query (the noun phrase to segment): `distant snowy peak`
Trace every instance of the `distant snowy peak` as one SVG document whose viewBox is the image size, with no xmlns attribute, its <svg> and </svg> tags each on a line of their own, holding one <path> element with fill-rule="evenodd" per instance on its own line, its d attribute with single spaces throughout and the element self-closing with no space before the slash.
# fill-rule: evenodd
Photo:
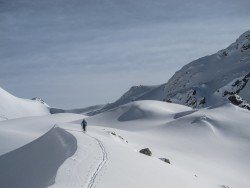
<svg viewBox="0 0 250 188">
<path fill-rule="evenodd" d="M 5 120 L 17 118 L 32 116 L 36 116 L 45 115 L 49 114 L 49 110 L 48 106 L 45 102 L 40 99 L 36 98 L 33 100 L 19 98 L 12 95 L 6 91 L 4 89 L 0 88 L 0 121 Z"/>
<path fill-rule="evenodd" d="M 37 101 L 46 106 L 49 107 L 49 105 L 42 99 L 38 97 L 34 97 L 33 99 L 32 97 L 32 100 Z"/>
</svg>

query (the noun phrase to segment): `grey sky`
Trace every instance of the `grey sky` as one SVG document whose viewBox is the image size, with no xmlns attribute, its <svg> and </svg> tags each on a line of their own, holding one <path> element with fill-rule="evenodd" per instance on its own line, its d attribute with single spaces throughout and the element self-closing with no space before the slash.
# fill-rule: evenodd
<svg viewBox="0 0 250 188">
<path fill-rule="evenodd" d="M 249 29 L 250 21 L 250 0 L 211 0 L 207 1 L 197 0 L 188 1 L 170 0 L 62 0 L 0 0 L 0 86 L 17 96 L 27 98 L 38 96 L 44 99 L 49 105 L 53 106 L 70 108 L 110 102 L 116 99 L 132 85 L 149 84 L 160 84 L 166 82 L 179 68 L 193 60 L 213 53 L 228 46 L 241 34 Z"/>
</svg>

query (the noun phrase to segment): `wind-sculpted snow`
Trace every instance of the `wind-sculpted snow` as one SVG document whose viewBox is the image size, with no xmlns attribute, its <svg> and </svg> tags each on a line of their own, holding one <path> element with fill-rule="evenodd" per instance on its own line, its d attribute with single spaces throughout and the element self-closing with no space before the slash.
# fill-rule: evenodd
<svg viewBox="0 0 250 188">
<path fill-rule="evenodd" d="M 31 116 L 38 116 L 45 115 L 49 114 L 49 110 L 47 104 L 43 102 L 42 103 L 42 99 L 34 98 L 34 100 L 22 99 L 14 96 L 7 92 L 1 88 L 0 89 L 0 120 L 4 120 Z"/>
<path fill-rule="evenodd" d="M 137 107 L 131 107 L 128 111 L 119 117 L 118 120 L 122 122 L 123 121 L 127 121 L 136 120 L 140 119 L 147 118 L 146 113 L 144 111 Z"/>
<path fill-rule="evenodd" d="M 249 111 L 230 104 L 222 104 L 209 108 L 193 110 L 192 108 L 178 104 L 147 100 L 133 102 L 118 107 L 103 113 L 90 117 L 78 114 L 69 114 L 65 113 L 36 117 L 14 119 L 0 122 L 0 151 L 2 155 L 0 159 L 0 187 L 23 187 L 28 188 L 49 186 L 59 188 L 98 187 L 102 188 L 119 187 L 156 187 L 160 188 L 171 187 L 176 188 L 180 187 L 205 188 L 232 187 L 249 188 L 249 155 L 250 129 L 249 124 L 250 118 Z M 88 122 L 87 132 L 83 132 L 80 124 L 83 118 Z M 152 153 L 151 156 L 142 155 L 139 151 L 144 148 L 149 148 Z M 169 159 L 171 164 L 163 163 L 162 158 Z M 55 123 L 57 126 L 51 129 Z"/>
<path fill-rule="evenodd" d="M 116 135 L 120 135 L 138 150 L 149 147 L 155 157 L 159 158 L 164 157 L 170 159 L 172 165 L 191 173 L 198 181 L 202 179 L 209 182 L 199 187 L 236 187 L 247 188 L 250 186 L 249 179 L 249 157 L 250 129 L 249 125 L 250 117 L 250 113 L 248 110 L 226 103 L 219 104 L 214 107 L 194 110 L 188 107 L 180 109 L 180 105 L 162 102 L 148 101 L 137 101 L 114 109 L 92 117 L 88 119 L 89 123 L 98 126 L 103 129 L 115 132 Z M 194 187 L 198 186 L 188 184 L 180 186 L 170 185 L 178 179 L 181 175 L 176 179 L 170 179 L 164 186 L 175 187 Z M 130 110 L 139 108 L 140 112 L 137 118 L 130 116 Z M 123 117 L 123 121 L 119 121 L 121 117 Z M 166 110 L 158 110 L 162 108 Z M 136 116 L 136 112 L 132 115 Z M 143 113 L 143 117 L 139 116 Z M 160 183 L 157 187 L 161 187 Z"/>
<path fill-rule="evenodd" d="M 51 130 L 39 138 L 28 144 L 22 147 L 10 152 L 0 156 L 0 187 L 11 188 L 35 188 L 46 187 L 54 183 L 57 171 L 60 166 L 66 159 L 74 154 L 77 148 L 77 141 L 74 136 L 62 129 L 54 126 Z"/>
<path fill-rule="evenodd" d="M 150 119 L 156 119 L 161 118 L 172 115 L 173 114 L 180 111 L 189 110 L 189 108 L 184 106 L 168 104 L 156 101 L 149 100 L 147 101 L 139 101 L 123 106 L 128 109 L 128 110 L 117 119 L 122 122 L 125 121 L 127 121 L 143 119 L 145 120 Z"/>
<path fill-rule="evenodd" d="M 130 128 L 134 130 L 137 129 L 146 129 L 151 128 L 151 122 L 153 121 L 157 121 L 155 122 L 161 121 L 163 122 L 174 117 L 176 113 L 184 112 L 192 110 L 190 109 L 192 108 L 181 105 L 162 102 L 160 101 L 146 100 L 144 101 L 137 101 L 129 103 L 103 113 L 97 115 L 92 118 L 89 119 L 92 121 L 97 121 L 98 124 L 103 124 L 101 125 L 105 126 L 107 125 L 116 127 L 115 125 L 117 121 L 123 123 L 129 123 L 129 126 L 124 127 L 120 127 L 121 129 L 126 128 Z M 139 123 L 138 127 L 133 125 L 138 121 L 139 122 L 143 121 L 145 123 L 142 125 Z M 114 122 L 112 123 L 109 122 Z"/>
</svg>

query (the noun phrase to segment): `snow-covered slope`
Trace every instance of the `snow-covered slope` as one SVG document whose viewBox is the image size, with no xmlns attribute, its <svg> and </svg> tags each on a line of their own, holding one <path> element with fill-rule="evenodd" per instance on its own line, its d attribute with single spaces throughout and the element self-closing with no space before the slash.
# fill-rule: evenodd
<svg viewBox="0 0 250 188">
<path fill-rule="evenodd" d="M 156 125 L 149 123 L 152 121 L 159 121 L 161 120 L 165 122 L 166 118 L 173 118 L 174 114 L 182 112 L 191 111 L 192 111 L 192 108 L 181 105 L 151 100 L 148 100 L 144 101 L 137 101 L 126 104 L 105 112 L 95 116 L 92 118 L 100 124 L 102 121 L 104 126 L 108 123 L 104 120 L 107 119 L 109 126 L 111 126 L 110 121 L 114 121 L 114 127 L 118 127 L 116 126 L 117 121 L 121 122 L 132 122 L 137 120 L 137 121 L 141 122 L 141 121 L 145 122 L 145 124 L 141 124 L 141 128 L 139 129 L 147 129 L 149 125 L 154 127 Z M 129 127 L 120 127 L 121 129 L 123 128 L 127 129 Z M 134 129 L 133 125 L 131 123 L 132 129 Z"/>
<path fill-rule="evenodd" d="M 160 97 L 156 94 L 161 92 L 154 92 L 154 91 L 159 89 L 157 88 L 162 88 L 159 86 L 145 86 L 139 85 L 141 86 L 135 86 L 131 87 L 129 91 L 128 91 L 123 95 L 118 100 L 113 103 L 110 103 L 97 110 L 94 110 L 88 113 L 88 115 L 93 115 L 106 111 L 124 104 L 128 103 L 132 101 L 143 100 L 144 97 L 145 99 L 145 95 L 147 96 L 146 99 L 151 100 L 156 100 Z M 153 92 L 153 95 L 152 94 L 150 98 L 148 95 L 148 93 L 150 93 Z"/>
<path fill-rule="evenodd" d="M 189 106 L 195 108 L 201 108 L 213 105 L 227 101 L 229 102 L 228 98 L 242 98 L 242 102 L 239 106 L 249 109 L 248 101 L 250 101 L 250 84 L 249 80 L 250 68 L 250 31 L 247 31 L 238 38 L 235 42 L 225 49 L 221 50 L 215 54 L 198 59 L 188 64 L 174 74 L 172 78 L 165 84 L 154 86 L 134 86 L 119 99 L 115 102 L 107 105 L 99 110 L 88 114 L 93 115 L 114 108 L 132 101 L 143 100 L 155 100 L 172 102 Z"/>
<path fill-rule="evenodd" d="M 17 188 L 33 188 L 50 186 L 55 188 L 98 187 L 102 188 L 119 187 L 123 188 L 132 187 L 144 187 L 149 188 L 154 187 L 163 188 L 168 187 L 177 188 L 181 187 L 200 188 L 224 188 L 233 187 L 248 188 L 250 184 L 249 180 L 250 134 L 250 112 L 246 110 L 230 104 L 226 104 L 198 110 L 182 105 L 150 100 L 132 102 L 91 117 L 78 114 L 61 113 L 36 117 L 28 117 L 9 120 L 0 122 L 0 187 Z M 80 123 L 84 117 L 88 123 L 87 131 L 84 135 Z M 146 156 L 138 151 L 144 148 L 149 148 L 152 152 L 152 156 Z M 171 160 L 169 164 L 159 158 L 165 158 Z"/>
<path fill-rule="evenodd" d="M 229 96 L 224 94 L 220 95 L 216 94 L 222 88 L 226 86 L 231 86 L 232 94 L 236 94 L 241 95 L 242 92 L 244 100 L 250 101 L 250 95 L 247 95 L 249 86 L 245 87 L 248 83 L 250 70 L 250 31 L 247 31 L 239 37 L 236 41 L 228 47 L 212 55 L 204 57 L 190 63 L 185 66 L 174 75 L 168 82 L 165 86 L 164 93 L 165 91 L 165 99 L 174 102 L 179 103 L 197 108 L 212 105 L 218 102 L 228 98 Z"/>
<path fill-rule="evenodd" d="M 17 118 L 31 116 L 37 116 L 49 114 L 49 110 L 48 105 L 38 98 L 34 98 L 33 100 L 17 98 L 1 88 L 0 89 L 0 120 L 3 120 Z"/>
<path fill-rule="evenodd" d="M 71 113 L 82 114 L 86 114 L 90 113 L 94 111 L 98 111 L 98 110 L 103 108 L 105 106 L 103 105 L 93 105 L 95 106 L 91 106 L 83 108 L 70 109 L 66 109 L 56 108 L 50 107 L 50 112 L 51 114 L 64 113 Z"/>
<path fill-rule="evenodd" d="M 51 115 L 32 117 L 28 117 L 2 121 L 0 123 L 0 187 L 11 188 L 31 188 L 46 187 L 51 185 L 54 183 L 57 171 L 64 161 L 75 153 L 77 148 L 77 141 L 74 136 L 56 125 L 64 122 L 76 120 L 83 117 L 82 115 L 66 114 L 59 115 Z"/>
<path fill-rule="evenodd" d="M 250 113 L 249 111 L 230 104 L 224 104 L 206 109 L 194 110 L 190 108 L 170 103 L 151 101 L 140 101 L 128 104 L 89 118 L 88 122 L 92 125 L 97 125 L 101 128 L 106 126 L 105 130 L 115 133 L 114 140 L 119 141 L 119 136 L 121 137 L 120 142 L 124 139 L 133 147 L 138 151 L 143 148 L 149 148 L 153 154 L 152 160 L 163 157 L 170 159 L 171 166 L 186 172 L 192 176 L 198 181 L 204 181 L 201 187 L 237 187 L 246 188 L 250 186 L 249 177 L 250 179 L 250 167 L 248 162 L 250 155 L 249 149 L 250 137 L 250 128 L 249 124 L 250 118 Z M 165 178 L 169 181 L 163 185 L 157 185 L 157 187 L 178 187 L 175 183 L 177 179 L 183 177 L 178 172 L 174 178 Z M 180 187 L 195 187 L 199 185 L 189 183 Z M 162 174 L 161 170 L 151 173 Z M 126 160 L 122 160 L 122 163 L 126 164 Z M 147 167 L 142 169 L 147 172 Z"/>
</svg>

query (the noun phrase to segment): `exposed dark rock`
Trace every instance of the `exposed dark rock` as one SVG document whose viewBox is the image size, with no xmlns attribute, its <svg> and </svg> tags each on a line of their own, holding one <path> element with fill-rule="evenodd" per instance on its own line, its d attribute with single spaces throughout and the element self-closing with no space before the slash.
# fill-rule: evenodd
<svg viewBox="0 0 250 188">
<path fill-rule="evenodd" d="M 248 45 L 243 45 L 242 48 L 243 50 L 247 50 L 250 49 L 250 44 L 246 44 Z"/>
<path fill-rule="evenodd" d="M 187 102 L 187 104 L 188 102 L 190 106 L 196 106 L 197 100 L 196 102 L 196 98 L 195 97 L 192 101 L 191 98 L 189 98 Z M 191 101 L 191 102 L 190 103 L 190 101 Z"/>
<path fill-rule="evenodd" d="M 228 54 L 225 50 L 222 54 L 223 56 L 227 56 Z"/>
<path fill-rule="evenodd" d="M 225 90 L 223 94 L 223 96 L 229 95 L 233 95 L 237 93 L 233 92 L 230 92 L 226 90 Z"/>
<path fill-rule="evenodd" d="M 239 105 L 244 101 L 235 95 L 231 95 L 233 96 L 229 96 L 228 98 L 231 103 L 235 105 Z"/>
<path fill-rule="evenodd" d="M 163 158 L 158 158 L 161 160 L 166 163 L 171 164 L 169 159 Z"/>
<path fill-rule="evenodd" d="M 206 99 L 207 98 L 203 97 L 199 104 L 200 105 L 204 105 L 206 103 Z"/>
<path fill-rule="evenodd" d="M 146 155 L 151 156 L 152 154 L 152 152 L 148 149 L 150 148 L 143 148 L 145 149 L 141 149 L 139 152 Z"/>
<path fill-rule="evenodd" d="M 238 80 L 234 83 L 233 84 L 232 86 L 234 87 L 235 86 L 239 86 L 241 82 L 242 81 Z"/>
<path fill-rule="evenodd" d="M 166 102 L 171 103 L 172 103 L 171 99 L 167 99 Z"/>
<path fill-rule="evenodd" d="M 124 138 L 119 135 L 118 137 L 122 140 L 124 140 Z"/>
<path fill-rule="evenodd" d="M 116 136 L 116 133 L 114 132 L 109 133 L 113 135 Z"/>
<path fill-rule="evenodd" d="M 250 76 L 250 71 L 245 77 L 245 78 L 249 78 Z"/>
<path fill-rule="evenodd" d="M 35 97 L 31 99 L 39 102 L 43 104 L 46 104 L 44 100 L 38 97 Z"/>
<path fill-rule="evenodd" d="M 250 110 L 250 105 L 242 105 L 241 107 L 246 109 L 249 110 Z"/>
</svg>

